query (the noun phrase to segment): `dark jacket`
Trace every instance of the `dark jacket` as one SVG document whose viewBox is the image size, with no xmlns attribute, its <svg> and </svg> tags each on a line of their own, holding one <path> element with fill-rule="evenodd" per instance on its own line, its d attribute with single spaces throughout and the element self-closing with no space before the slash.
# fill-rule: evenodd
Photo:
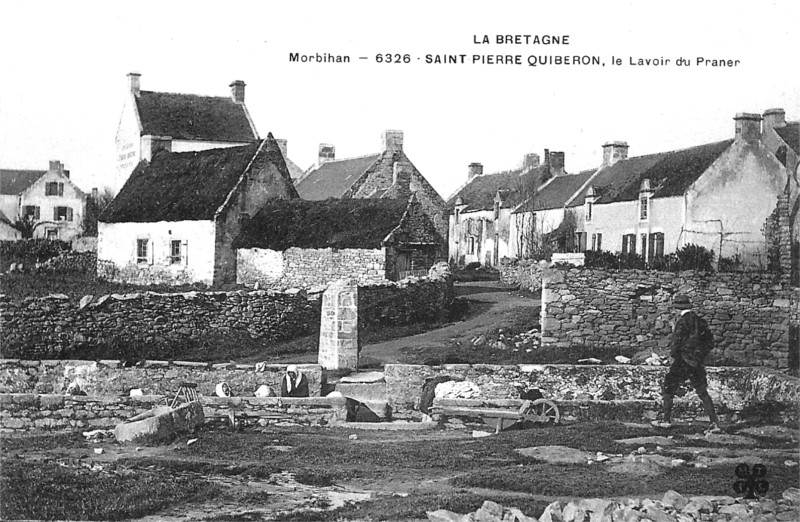
<svg viewBox="0 0 800 522">
<path fill-rule="evenodd" d="M 696 313 L 691 310 L 681 315 L 675 325 L 671 342 L 671 356 L 676 360 L 681 359 L 689 365 L 695 367 L 703 364 L 703 361 L 708 352 L 713 348 L 713 338 L 710 346 L 693 346 L 691 340 L 693 333 L 702 326 L 702 321 Z"/>
<path fill-rule="evenodd" d="M 309 390 L 308 381 L 305 375 L 301 374 L 299 383 L 289 391 L 288 388 L 288 382 L 289 376 L 285 374 L 281 381 L 281 397 L 309 397 Z"/>
</svg>

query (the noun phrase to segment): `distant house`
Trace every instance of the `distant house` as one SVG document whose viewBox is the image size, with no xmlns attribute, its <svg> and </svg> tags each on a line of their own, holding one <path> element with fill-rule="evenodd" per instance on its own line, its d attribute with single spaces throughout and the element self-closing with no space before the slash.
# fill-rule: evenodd
<svg viewBox="0 0 800 522">
<path fill-rule="evenodd" d="M 216 285 L 234 282 L 236 278 L 236 255 L 232 245 L 242 226 L 271 199 L 288 199 L 297 197 L 279 146 L 270 133 L 267 139 L 249 145 L 192 152 L 149 151 L 150 160 L 140 163 L 114 200 L 100 215 L 98 227 L 98 275 L 111 280 L 145 284 L 161 283 L 170 284 L 197 282 Z"/>
<path fill-rule="evenodd" d="M 259 135 L 245 104 L 245 82 L 238 80 L 230 84 L 231 96 L 204 96 L 189 94 L 146 91 L 140 89 L 140 73 L 128 73 L 128 95 L 124 104 L 116 136 L 117 168 L 114 190 L 118 191 L 141 160 L 149 160 L 154 143 L 170 141 L 172 152 L 198 151 L 216 148 L 239 146 L 259 141 Z M 295 178 L 302 174 L 302 169 L 287 159 L 286 163 L 291 176 Z M 287 140 L 277 140 L 286 159 Z"/>
<path fill-rule="evenodd" d="M 511 216 L 514 209 L 533 194 L 542 183 L 554 176 L 564 175 L 564 153 L 545 150 L 545 163 L 540 165 L 539 154 L 527 154 L 518 168 L 484 175 L 482 163 L 469 164 L 467 180 L 447 201 L 449 212 L 448 255 L 450 262 L 462 265 L 477 262 L 485 266 L 496 266 L 503 257 L 519 258 L 518 246 L 519 242 L 515 237 Z"/>
<path fill-rule="evenodd" d="M 69 172 L 59 160 L 50 161 L 49 170 L 22 170 L 0 169 L 0 223 L 0 239 L 17 239 L 22 237 L 21 232 L 11 226 L 20 218 L 29 218 L 34 226 L 33 237 L 68 241 L 82 233 L 87 197 L 71 180 Z"/>
<path fill-rule="evenodd" d="M 635 253 L 647 259 L 673 252 L 688 244 L 696 244 L 714 251 L 717 257 L 736 258 L 747 265 L 766 266 L 765 222 L 776 207 L 778 197 L 786 188 L 788 179 L 786 169 L 762 141 L 761 115 L 741 113 L 735 116 L 735 138 L 680 150 L 629 158 L 627 142 L 612 142 L 605 144 L 603 165 L 581 187 L 580 194 L 565 203 L 576 215 L 576 250 L 602 250 Z"/>
<path fill-rule="evenodd" d="M 441 250 L 439 256 L 444 260 L 447 234 L 447 207 L 443 199 L 407 157 L 403 150 L 404 135 L 402 131 L 394 130 L 386 130 L 382 137 L 382 149 L 379 153 L 347 159 L 335 159 L 335 146 L 328 144 L 320 144 L 318 163 L 310 168 L 295 184 L 300 197 L 305 200 L 316 201 L 332 198 L 343 199 L 398 199 L 405 202 L 414 192 L 423 211 L 429 216 L 440 237 Z"/>
<path fill-rule="evenodd" d="M 441 248 L 439 235 L 413 194 L 407 202 L 396 199 L 333 199 L 321 201 L 288 200 L 268 202 L 250 221 L 233 244 L 237 251 L 238 283 L 250 285 L 257 283 L 263 287 L 307 287 L 320 286 L 341 278 L 355 278 L 362 284 L 398 280 L 410 275 L 426 275 L 436 258 L 437 249 Z"/>
</svg>

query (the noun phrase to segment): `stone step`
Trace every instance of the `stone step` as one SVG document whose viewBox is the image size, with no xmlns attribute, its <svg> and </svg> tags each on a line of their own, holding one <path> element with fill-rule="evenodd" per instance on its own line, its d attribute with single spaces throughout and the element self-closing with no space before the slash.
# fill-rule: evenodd
<svg viewBox="0 0 800 522">
<path fill-rule="evenodd" d="M 340 382 L 335 384 L 334 390 L 339 392 L 346 397 L 358 400 L 364 402 L 371 400 L 375 400 L 386 401 L 386 385 L 384 382 L 372 383 L 348 383 Z"/>
<path fill-rule="evenodd" d="M 390 418 L 390 413 L 387 401 L 375 400 L 359 400 L 364 404 L 378 416 L 382 421 L 386 420 Z"/>
</svg>

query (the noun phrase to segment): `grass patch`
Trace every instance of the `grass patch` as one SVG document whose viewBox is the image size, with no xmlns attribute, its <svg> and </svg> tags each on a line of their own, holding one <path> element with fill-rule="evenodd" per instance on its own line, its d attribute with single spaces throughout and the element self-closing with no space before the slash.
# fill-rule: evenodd
<svg viewBox="0 0 800 522">
<path fill-rule="evenodd" d="M 69 468 L 46 462 L 40 462 L 33 466 L 23 461 L 3 460 L 3 472 L 0 478 L 0 518 L 5 519 L 62 519 L 85 520 L 120 520 L 140 517 L 154 513 L 168 506 L 200 498 L 209 499 L 220 492 L 217 487 L 201 479 L 181 477 L 142 472 L 133 472 L 122 474 L 91 471 L 85 468 Z"/>
</svg>

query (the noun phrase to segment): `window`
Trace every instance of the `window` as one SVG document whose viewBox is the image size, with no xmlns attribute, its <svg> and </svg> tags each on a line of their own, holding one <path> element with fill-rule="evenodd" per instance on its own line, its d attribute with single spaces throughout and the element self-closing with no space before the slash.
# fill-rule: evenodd
<svg viewBox="0 0 800 522">
<path fill-rule="evenodd" d="M 455 209 L 455 223 L 457 223 L 459 222 L 460 214 L 460 209 Z"/>
<path fill-rule="evenodd" d="M 585 219 L 587 222 L 591 222 L 592 220 L 593 207 L 593 203 L 588 201 L 587 200 L 586 206 Z"/>
<path fill-rule="evenodd" d="M 622 252 L 628 254 L 636 254 L 636 234 L 627 234 L 623 235 Z"/>
<path fill-rule="evenodd" d="M 46 235 L 46 239 L 51 240 L 57 240 L 59 236 L 59 232 L 58 229 L 54 228 L 47 228 L 45 232 Z"/>
<path fill-rule="evenodd" d="M 664 233 L 652 233 L 649 237 L 649 246 L 648 259 L 651 260 L 655 257 L 659 257 L 664 255 Z"/>
<path fill-rule="evenodd" d="M 468 252 L 466 252 L 470 255 L 474 255 L 475 253 L 475 238 L 473 237 L 469 237 L 468 240 Z"/>
<path fill-rule="evenodd" d="M 171 240 L 170 245 L 170 260 L 171 264 L 178 264 L 182 263 L 183 259 L 183 255 L 182 240 Z"/>
<path fill-rule="evenodd" d="M 143 264 L 149 262 L 149 239 L 137 239 L 136 246 L 136 260 L 138 264 Z"/>
<path fill-rule="evenodd" d="M 575 252 L 581 252 L 586 250 L 586 236 L 587 236 L 585 232 L 575 232 Z"/>
<path fill-rule="evenodd" d="M 64 188 L 64 184 L 60 182 L 47 182 L 45 185 L 45 196 L 63 196 Z"/>
<path fill-rule="evenodd" d="M 648 213 L 649 197 L 643 194 L 640 198 L 640 220 L 648 220 Z"/>
<path fill-rule="evenodd" d="M 56 206 L 54 209 L 54 214 L 53 221 L 73 221 L 73 211 L 70 207 L 60 206 Z"/>
<path fill-rule="evenodd" d="M 40 206 L 27 205 L 23 207 L 23 217 L 26 218 L 32 219 L 36 221 L 40 220 Z"/>
<path fill-rule="evenodd" d="M 602 234 L 600 233 L 594 233 L 596 234 L 592 234 L 592 250 L 598 251 L 602 250 Z"/>
</svg>

